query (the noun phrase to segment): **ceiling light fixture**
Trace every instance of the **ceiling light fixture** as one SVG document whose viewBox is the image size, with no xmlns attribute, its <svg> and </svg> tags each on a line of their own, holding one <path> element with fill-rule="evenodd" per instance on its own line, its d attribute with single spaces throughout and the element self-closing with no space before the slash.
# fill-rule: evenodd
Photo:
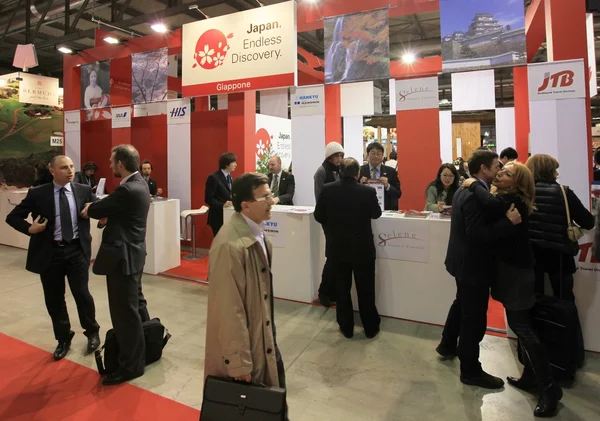
<svg viewBox="0 0 600 421">
<path fill-rule="evenodd" d="M 210 17 L 201 10 L 198 6 L 199 5 L 194 4 L 192 5 L 190 5 L 188 9 L 191 10 L 195 10 L 200 13 L 200 14 L 204 16 L 204 18 L 209 19 Z"/>
<path fill-rule="evenodd" d="M 64 54 L 71 54 L 74 52 L 71 49 L 63 46 L 64 47 L 59 47 L 57 50 Z"/>
<path fill-rule="evenodd" d="M 104 41 L 110 44 L 119 44 L 120 41 L 117 38 L 110 36 L 104 38 Z"/>
<path fill-rule="evenodd" d="M 161 23 L 156 23 L 151 26 L 151 29 L 158 33 L 166 33 L 168 30 L 167 26 L 165 24 Z"/>
<path fill-rule="evenodd" d="M 403 63 L 408 65 L 413 64 L 416 62 L 416 55 L 413 53 L 405 53 L 402 57 L 402 61 Z"/>
</svg>

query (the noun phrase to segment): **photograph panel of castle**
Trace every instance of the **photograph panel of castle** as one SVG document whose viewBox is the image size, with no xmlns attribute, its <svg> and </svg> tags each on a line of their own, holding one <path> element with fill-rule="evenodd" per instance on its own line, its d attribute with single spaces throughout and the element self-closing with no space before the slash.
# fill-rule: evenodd
<svg viewBox="0 0 600 421">
<path fill-rule="evenodd" d="M 518 0 L 441 0 L 440 4 L 443 68 L 443 72 L 463 71 L 520 65 L 526 63 L 526 51 L 525 16 L 524 1 Z"/>
</svg>

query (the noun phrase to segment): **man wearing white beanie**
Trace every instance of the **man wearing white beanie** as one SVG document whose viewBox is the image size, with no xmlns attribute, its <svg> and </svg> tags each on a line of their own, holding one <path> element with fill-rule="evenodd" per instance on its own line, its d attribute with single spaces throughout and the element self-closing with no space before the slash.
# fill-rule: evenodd
<svg viewBox="0 0 600 421">
<path fill-rule="evenodd" d="M 315 173 L 314 178 L 314 185 L 315 201 L 317 201 L 325 184 L 337 181 L 341 179 L 339 169 L 345 153 L 341 144 L 337 142 L 331 142 L 326 145 L 325 152 L 325 160 Z M 321 283 L 319 289 L 319 300 L 322 305 L 329 307 L 334 303 L 336 294 L 335 275 L 332 265 L 326 260 L 323 270 Z"/>
</svg>

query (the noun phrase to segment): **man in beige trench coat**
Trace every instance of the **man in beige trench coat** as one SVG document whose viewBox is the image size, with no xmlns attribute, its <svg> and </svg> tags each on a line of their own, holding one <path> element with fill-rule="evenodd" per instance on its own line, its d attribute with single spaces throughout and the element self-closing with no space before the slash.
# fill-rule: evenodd
<svg viewBox="0 0 600 421">
<path fill-rule="evenodd" d="M 284 366 L 277 346 L 274 319 L 271 265 L 272 257 L 272 244 L 263 231 L 264 221 L 271 219 L 271 208 L 274 202 L 266 175 L 247 172 L 236 179 L 232 188 L 232 202 L 236 212 L 222 227 L 212 244 L 209 254 L 209 289 L 205 352 L 205 377 L 209 375 L 246 381 L 254 380 L 268 386 L 286 387 L 285 382 Z"/>
</svg>

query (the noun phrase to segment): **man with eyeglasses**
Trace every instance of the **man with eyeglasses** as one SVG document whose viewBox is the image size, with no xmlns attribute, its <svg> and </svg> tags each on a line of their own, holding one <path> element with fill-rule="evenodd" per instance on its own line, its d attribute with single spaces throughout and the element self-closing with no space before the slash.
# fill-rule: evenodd
<svg viewBox="0 0 600 421">
<path fill-rule="evenodd" d="M 398 202 L 402 194 L 397 171 L 390 167 L 383 165 L 384 152 L 384 148 L 380 143 L 374 142 L 367 147 L 367 157 L 368 163 L 362 166 L 360 172 L 360 183 L 365 184 L 370 180 L 378 180 L 384 184 L 385 191 L 384 196 L 384 210 L 399 210 Z"/>
<path fill-rule="evenodd" d="M 205 377 L 209 375 L 241 381 L 262 383 L 266 386 L 286 387 L 284 367 L 277 344 L 274 320 L 272 266 L 272 244 L 264 232 L 264 222 L 271 218 L 271 211 L 274 201 L 266 174 L 247 173 L 242 175 L 233 182 L 232 199 L 235 213 L 220 229 L 212 244 L 209 254 L 209 287 L 205 356 Z"/>
</svg>

